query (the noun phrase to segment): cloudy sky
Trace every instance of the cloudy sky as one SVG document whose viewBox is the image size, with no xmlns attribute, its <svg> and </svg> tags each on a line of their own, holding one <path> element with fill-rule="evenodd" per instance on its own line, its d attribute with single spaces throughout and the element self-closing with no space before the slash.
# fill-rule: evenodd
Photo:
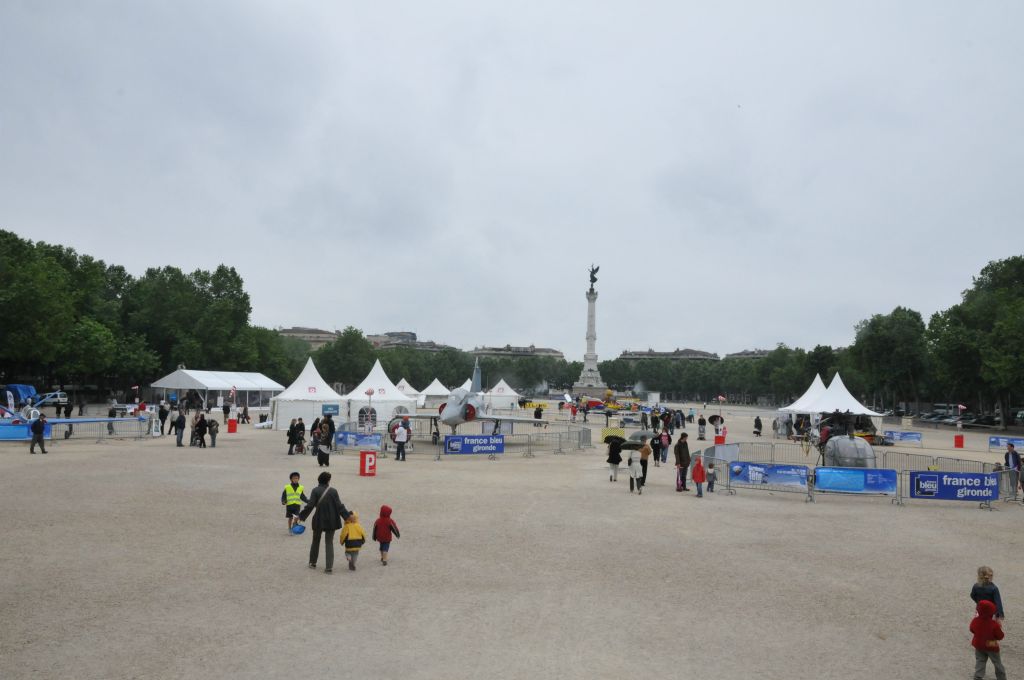
<svg viewBox="0 0 1024 680">
<path fill-rule="evenodd" d="M 599 264 L 598 353 L 608 359 L 625 349 L 690 347 L 723 353 L 752 348 L 849 344 L 856 321 L 903 304 L 928 314 L 953 304 L 986 262 L 1024 252 L 1024 40 L 1024 3 L 1016 2 L 525 2 L 209 2 L 5 1 L 0 8 L 0 227 L 33 239 L 64 243 L 140 274 L 148 267 L 211 268 L 222 262 L 238 268 L 252 297 L 254 323 L 404 331 L 465 348 L 506 343 L 556 347 L 577 360 L 585 350 L 587 267 Z"/>
</svg>

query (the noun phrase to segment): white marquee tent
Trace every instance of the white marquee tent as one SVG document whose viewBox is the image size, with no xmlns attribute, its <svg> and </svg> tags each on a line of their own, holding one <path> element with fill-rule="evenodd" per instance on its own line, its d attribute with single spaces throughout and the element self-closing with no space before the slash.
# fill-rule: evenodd
<svg viewBox="0 0 1024 680">
<path fill-rule="evenodd" d="M 305 424 L 308 429 L 315 419 L 322 416 L 324 405 L 337 406 L 340 414 L 344 399 L 323 380 L 310 357 L 296 380 L 286 389 L 271 400 L 271 407 L 273 426 L 275 430 L 286 430 L 289 426 L 292 418 L 303 418 Z"/>
<path fill-rule="evenodd" d="M 821 378 L 820 374 L 816 374 L 815 378 L 810 386 L 800 398 L 788 406 L 779 409 L 780 412 L 793 413 L 809 413 L 808 406 L 813 403 L 822 395 L 826 392 L 826 387 Z"/>
<path fill-rule="evenodd" d="M 518 407 L 518 402 L 520 395 L 502 379 L 492 389 L 485 394 L 484 398 L 484 402 L 493 409 L 514 409 Z"/>
<path fill-rule="evenodd" d="M 357 420 L 362 424 L 367 413 L 364 409 L 372 409 L 371 421 L 386 424 L 392 416 L 402 413 L 416 413 L 417 399 L 404 395 L 398 387 L 389 380 L 378 359 L 367 376 L 357 387 L 343 397 L 347 404 L 347 421 Z"/>
<path fill-rule="evenodd" d="M 436 377 L 421 393 L 424 397 L 424 401 L 423 405 L 427 408 L 435 408 L 446 401 L 451 391 L 443 385 Z"/>
<path fill-rule="evenodd" d="M 179 369 L 151 384 L 151 388 L 162 391 L 163 397 L 166 401 L 168 391 L 179 393 L 180 398 L 190 391 L 198 392 L 206 402 L 210 397 L 210 392 L 214 393 L 213 397 L 221 396 L 228 402 L 231 389 L 236 389 L 236 403 L 242 406 L 256 407 L 265 404 L 265 397 L 269 398 L 283 390 L 283 386 L 260 373 L 248 372 L 213 371 Z"/>
<path fill-rule="evenodd" d="M 815 400 L 809 403 L 809 412 L 830 413 L 838 410 L 841 413 L 849 412 L 854 415 L 865 415 L 879 418 L 883 415 L 870 410 L 853 397 L 845 386 L 838 372 L 830 384 L 826 391 Z"/>
<path fill-rule="evenodd" d="M 423 406 L 424 400 L 424 396 L 418 391 L 403 377 L 397 384 L 397 388 L 406 396 L 416 399 L 417 403 L 417 406 Z"/>
</svg>

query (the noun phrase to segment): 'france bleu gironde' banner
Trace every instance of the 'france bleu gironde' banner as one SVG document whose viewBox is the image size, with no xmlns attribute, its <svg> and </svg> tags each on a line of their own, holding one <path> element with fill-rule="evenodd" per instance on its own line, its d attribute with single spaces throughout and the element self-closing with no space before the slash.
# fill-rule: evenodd
<svg viewBox="0 0 1024 680">
<path fill-rule="evenodd" d="M 730 479 L 733 484 L 782 486 L 795 487 L 806 490 L 808 485 L 808 470 L 807 466 L 768 464 L 737 461 L 729 463 Z"/>
<path fill-rule="evenodd" d="M 898 476 L 896 470 L 856 468 L 816 467 L 815 472 L 815 491 L 857 494 L 872 494 L 897 495 Z"/>
<path fill-rule="evenodd" d="M 922 433 L 918 432 L 884 431 L 883 436 L 896 442 L 911 442 L 922 443 Z"/>
<path fill-rule="evenodd" d="M 1017 448 L 1024 447 L 1024 438 L 1009 437 L 1001 436 L 989 436 L 989 449 L 998 448 L 1002 449 L 1005 448 L 1007 444 L 1012 443 Z"/>
<path fill-rule="evenodd" d="M 382 434 L 379 433 L 369 434 L 353 432 L 337 432 L 335 436 L 336 438 L 336 445 L 346 448 L 375 449 L 380 449 L 382 441 Z"/>
<path fill-rule="evenodd" d="M 444 439 L 444 453 L 449 454 L 499 454 L 504 453 L 504 435 L 485 435 L 481 436 L 469 435 L 447 435 Z"/>
<path fill-rule="evenodd" d="M 957 500 L 961 501 L 988 502 L 999 499 L 999 477 L 997 473 L 914 472 L 910 472 L 910 497 L 916 499 Z"/>
</svg>

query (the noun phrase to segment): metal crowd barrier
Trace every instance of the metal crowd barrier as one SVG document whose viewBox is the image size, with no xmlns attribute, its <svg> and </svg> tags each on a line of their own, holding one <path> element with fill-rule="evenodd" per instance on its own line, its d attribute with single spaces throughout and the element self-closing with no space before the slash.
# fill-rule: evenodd
<svg viewBox="0 0 1024 680">
<path fill-rule="evenodd" d="M 87 440 L 100 441 L 114 439 L 141 439 L 151 436 L 155 419 L 151 414 L 138 417 L 122 418 L 82 418 L 70 423 L 51 423 L 51 442 L 57 443 L 68 440 Z"/>
<path fill-rule="evenodd" d="M 1021 493 L 1020 486 L 1021 476 L 1020 472 L 1008 469 L 1002 469 L 997 471 L 999 475 L 999 497 L 1004 502 L 1024 502 L 1024 494 Z"/>
</svg>

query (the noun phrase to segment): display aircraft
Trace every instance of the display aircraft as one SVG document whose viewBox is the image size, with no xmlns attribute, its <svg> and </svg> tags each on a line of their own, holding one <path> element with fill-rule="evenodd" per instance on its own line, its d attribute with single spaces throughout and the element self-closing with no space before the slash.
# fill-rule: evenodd
<svg viewBox="0 0 1024 680">
<path fill-rule="evenodd" d="M 481 376 L 478 359 L 474 366 L 470 391 L 459 387 L 451 391 L 446 402 L 439 407 L 438 415 L 426 414 L 399 414 L 392 418 L 387 428 L 393 439 L 395 430 L 403 420 L 420 419 L 436 420 L 451 427 L 453 434 L 459 425 L 469 422 L 480 421 L 495 422 L 495 432 L 499 431 L 501 422 L 512 422 L 529 423 L 537 425 L 548 425 L 546 420 L 525 417 L 489 414 L 484 412 L 485 407 L 481 391 Z"/>
</svg>

